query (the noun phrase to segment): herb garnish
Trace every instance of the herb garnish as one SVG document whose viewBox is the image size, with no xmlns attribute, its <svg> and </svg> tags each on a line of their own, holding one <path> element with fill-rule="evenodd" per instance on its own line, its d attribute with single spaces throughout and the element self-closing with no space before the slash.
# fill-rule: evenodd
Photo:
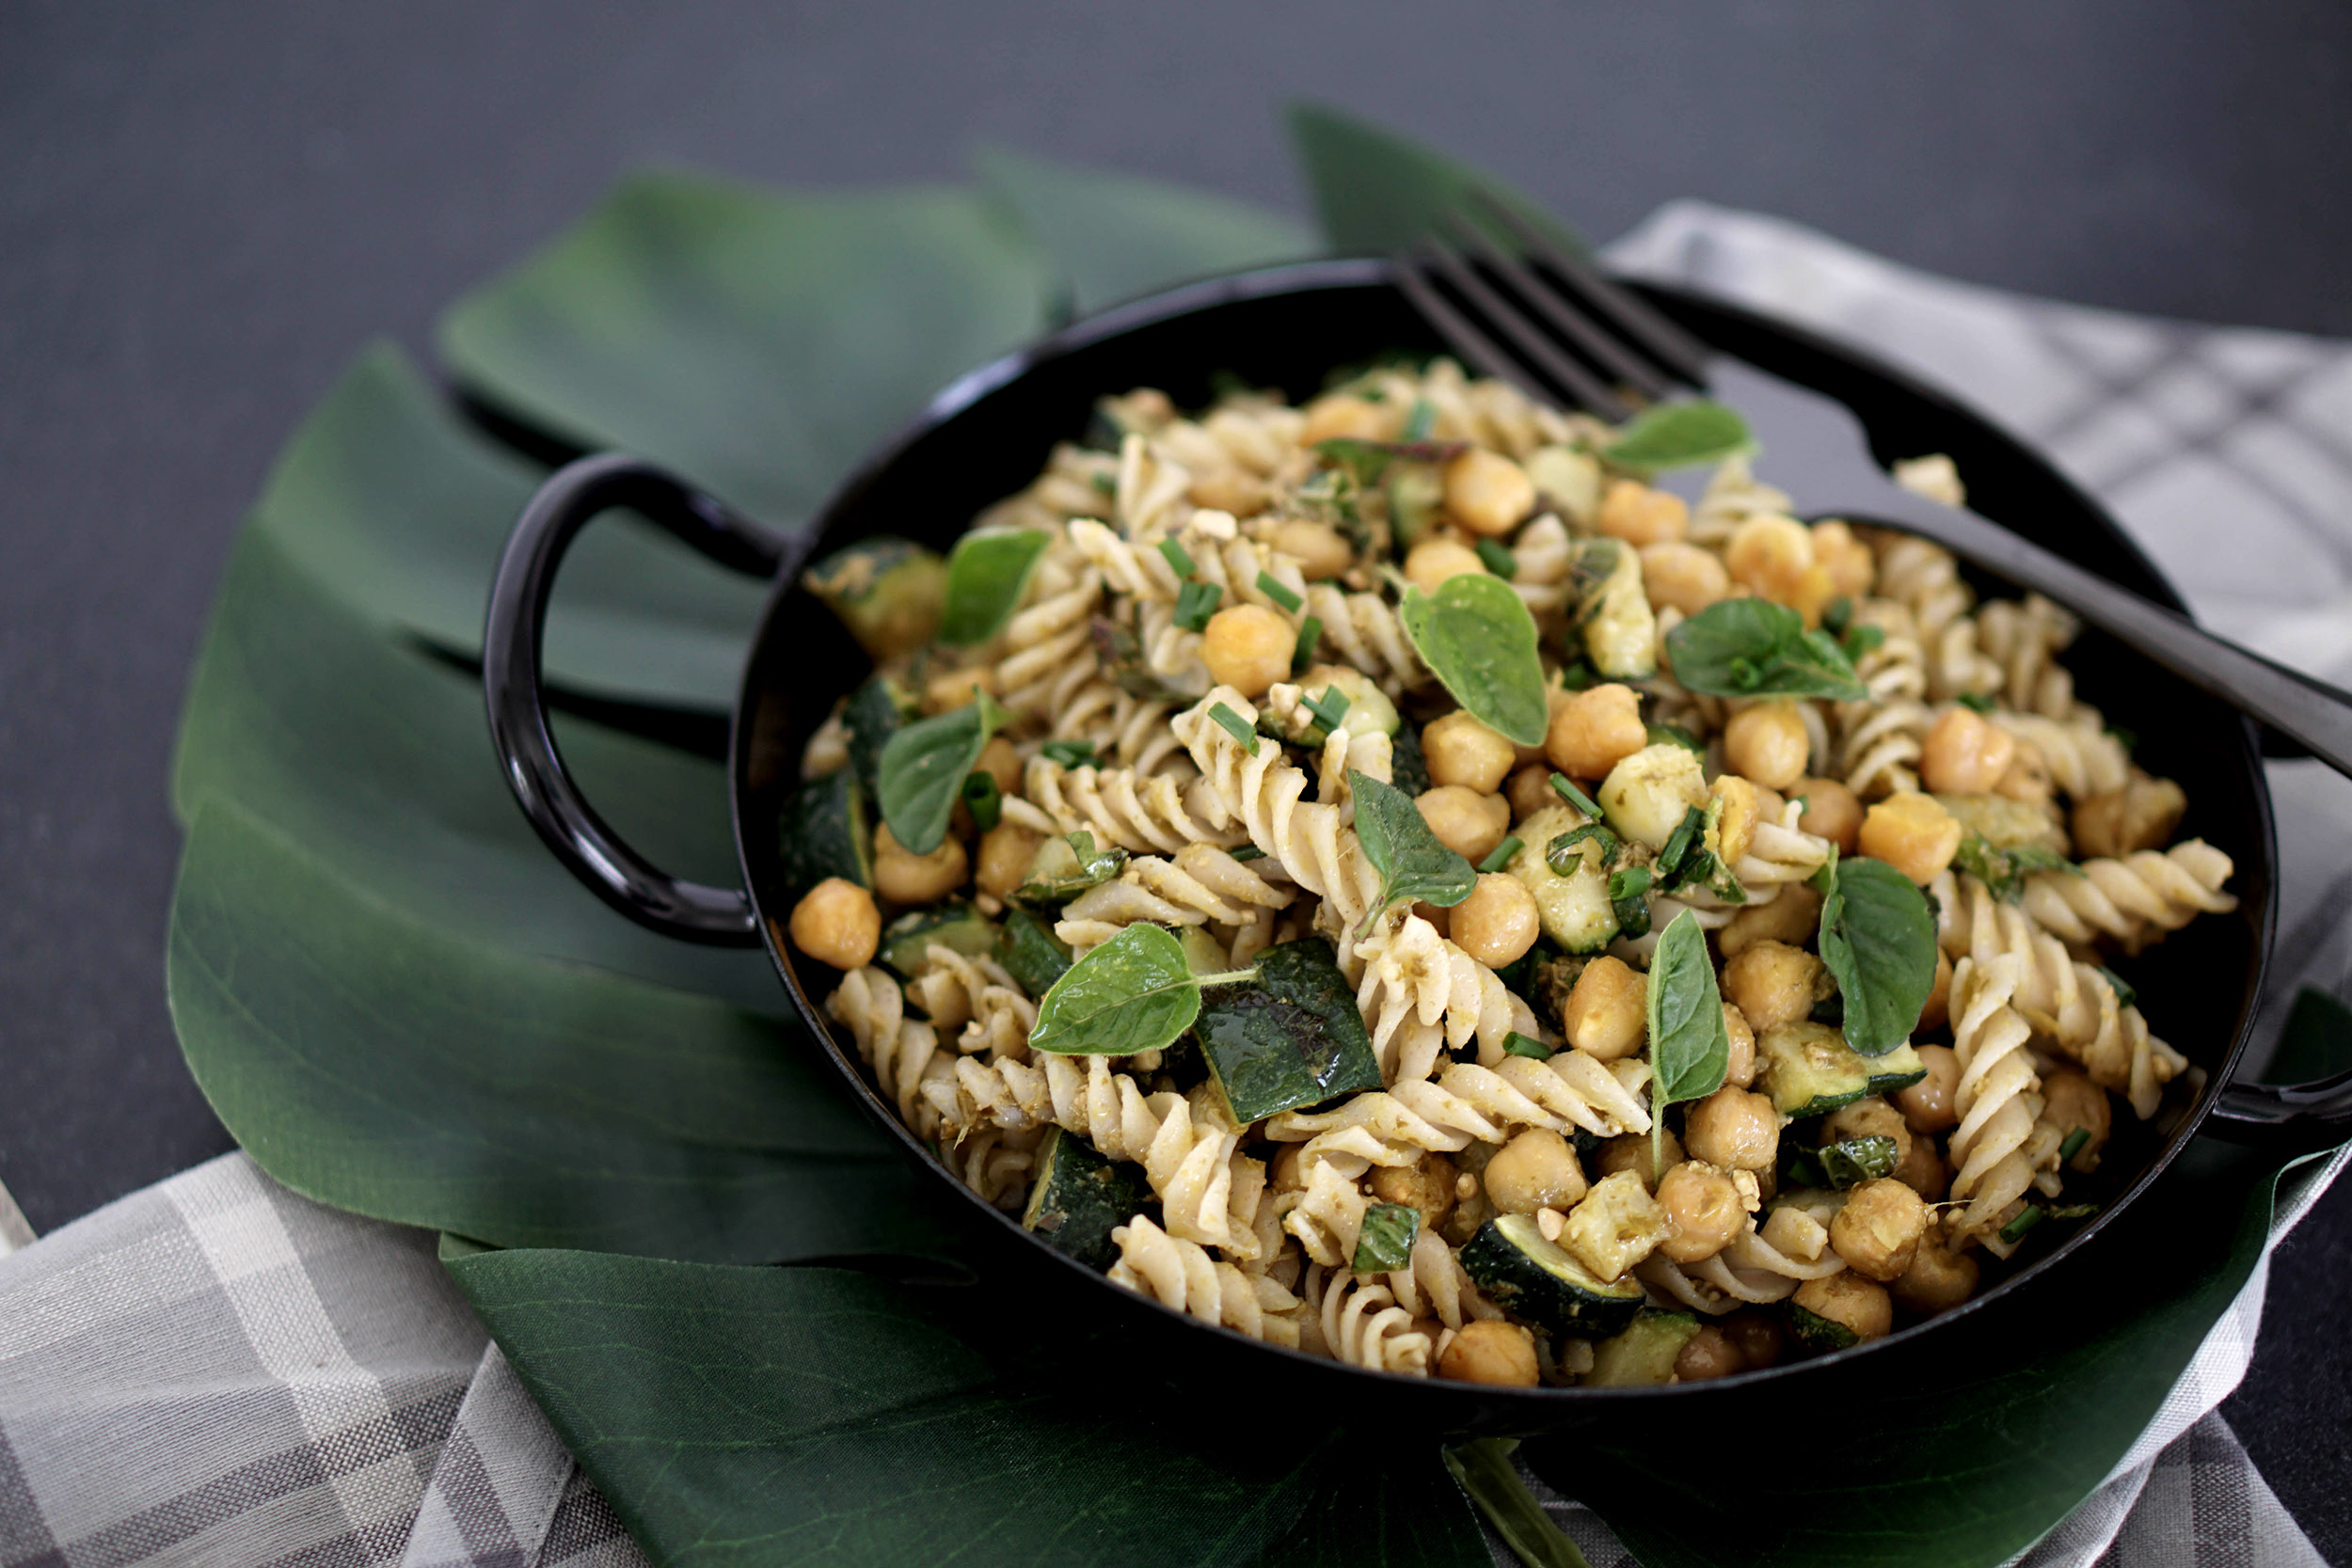
<svg viewBox="0 0 2352 1568">
<path fill-rule="evenodd" d="M 1524 846 L 1522 840 L 1514 834 L 1505 837 L 1488 855 L 1477 863 L 1476 869 L 1482 874 L 1497 873 L 1503 869 Z"/>
<path fill-rule="evenodd" d="M 1198 976 L 1191 972 L 1179 941 L 1158 926 L 1133 924 L 1079 958 L 1042 997 L 1027 1042 L 1031 1048 L 1059 1054 L 1124 1055 L 1164 1048 L 1190 1027 L 1200 1010 L 1200 987 L 1251 978 L 1254 968 Z"/>
<path fill-rule="evenodd" d="M 1518 568 L 1516 557 L 1509 547 L 1491 538 L 1480 538 L 1473 548 L 1475 552 L 1489 573 L 1507 581 L 1515 578 Z"/>
<path fill-rule="evenodd" d="M 983 690 L 973 703 L 895 730 L 882 749 L 877 769 L 876 798 L 891 834 L 912 854 L 927 855 L 940 847 L 962 781 L 972 771 L 987 740 L 1010 716 Z"/>
<path fill-rule="evenodd" d="M 1319 731 L 1326 739 L 1341 728 L 1350 705 L 1350 698 L 1335 685 L 1330 685 L 1313 696 L 1303 699 L 1301 705 L 1312 718 L 1312 728 Z"/>
<path fill-rule="evenodd" d="M 1654 405 L 1634 418 L 1598 455 L 1606 463 L 1617 468 L 1646 474 L 1721 460 L 1750 449 L 1756 443 L 1744 420 L 1730 407 L 1708 400 L 1690 400 Z"/>
<path fill-rule="evenodd" d="M 1174 536 L 1160 539 L 1157 549 L 1180 579 L 1185 579 L 1193 577 L 1197 569 L 1194 560 Z"/>
<path fill-rule="evenodd" d="M 1562 773 L 1553 770 L 1549 776 L 1550 786 L 1565 800 L 1589 818 L 1597 820 L 1602 816 L 1601 807 Z"/>
<path fill-rule="evenodd" d="M 1604 823 L 1597 820 L 1585 823 L 1553 837 L 1546 847 L 1545 857 L 1548 864 L 1556 875 L 1569 876 L 1581 864 L 1581 854 L 1578 847 L 1588 838 L 1598 846 L 1600 861 L 1604 863 L 1617 855 L 1622 848 L 1622 840 Z"/>
<path fill-rule="evenodd" d="M 1515 1031 L 1506 1034 L 1502 1049 L 1506 1054 L 1548 1061 L 1554 1053 L 1553 1050 L 1539 1040 Z"/>
<path fill-rule="evenodd" d="M 1648 976 L 1646 1005 L 1652 1079 L 1653 1180 L 1661 1173 L 1665 1109 L 1672 1104 L 1704 1098 L 1721 1087 L 1728 1067 L 1729 1043 L 1717 980 L 1708 952 L 1706 933 L 1687 909 L 1671 921 L 1655 944 Z"/>
<path fill-rule="evenodd" d="M 1607 885 L 1607 894 L 1620 927 L 1620 934 L 1629 939 L 1637 939 L 1648 933 L 1652 925 L 1647 898 L 1655 876 L 1649 866 L 1636 865 L 1622 868 L 1610 874 Z"/>
<path fill-rule="evenodd" d="M 1089 741 L 1066 738 L 1047 740 L 1041 745 L 1041 755 L 1065 768 L 1074 768 L 1097 765 L 1098 759 L 1094 745 Z"/>
<path fill-rule="evenodd" d="M 1030 574 L 1050 538 L 1042 530 L 984 531 L 966 534 L 957 543 L 948 560 L 945 607 L 936 639 L 950 645 L 972 645 L 993 636 L 1012 614 Z"/>
<path fill-rule="evenodd" d="M 1834 852 L 1820 883 L 1826 889 L 1819 923 L 1818 949 L 1844 1001 L 1842 1031 L 1848 1047 L 1865 1056 L 1880 1056 L 1907 1040 L 1932 989 L 1937 966 L 1936 924 L 1918 887 L 1886 863 L 1870 859 L 1837 860 Z"/>
<path fill-rule="evenodd" d="M 2108 984 L 2115 995 L 2119 1008 L 2131 1006 L 2136 1003 L 2137 996 L 2137 989 L 2106 966 L 2095 966 L 2097 972 Z"/>
<path fill-rule="evenodd" d="M 1380 895 L 1357 935 L 1367 935 L 1390 908 L 1402 901 L 1424 901 L 1443 908 L 1460 903 L 1474 889 L 1477 874 L 1468 860 L 1438 840 L 1411 798 L 1391 785 L 1351 768 L 1347 782 L 1357 808 L 1356 827 L 1362 851 L 1381 877 Z"/>
<path fill-rule="evenodd" d="M 1258 749 L 1258 736 L 1247 721 L 1229 705 L 1221 702 L 1212 705 L 1208 716 L 1229 734 L 1244 750 L 1247 754 L 1256 756 Z"/>
<path fill-rule="evenodd" d="M 1995 705 L 1992 698 L 1984 694 L 1973 691 L 1963 691 L 1954 698 L 1958 704 L 1979 715 L 1991 715 L 1995 709 Z"/>
<path fill-rule="evenodd" d="M 1835 640 L 1820 630 L 1807 630 L 1798 611 L 1754 596 L 1719 601 L 1677 626 L 1666 637 L 1667 649 L 1676 679 L 1689 690 L 1723 696 L 1822 698 L 1856 702 L 1871 695 Z"/>
<path fill-rule="evenodd" d="M 1184 629 L 1196 632 L 1204 632 L 1221 599 L 1223 590 L 1217 584 L 1187 581 L 1180 588 L 1174 610 L 1173 623 Z"/>
<path fill-rule="evenodd" d="M 1956 869 L 1978 878 L 2001 901 L 2012 904 L 2022 901 L 2028 875 L 2040 872 L 2057 872 L 2076 877 L 2085 876 L 2080 867 L 2057 851 L 2041 845 L 2024 844 L 1997 848 L 1980 832 L 1971 830 L 1964 836 L 1952 863 Z"/>
<path fill-rule="evenodd" d="M 1307 615 L 1300 624 L 1291 660 L 1291 669 L 1294 676 L 1303 673 L 1311 664 L 1322 635 L 1323 624 L 1315 615 Z"/>
<path fill-rule="evenodd" d="M 2058 1153 L 2058 1163 L 2062 1165 L 2071 1163 L 2089 1140 L 2090 1134 L 2088 1130 L 2078 1126 L 2072 1130 L 2061 1143 Z"/>
<path fill-rule="evenodd" d="M 1645 741 L 1652 745 L 1669 743 L 1683 747 L 1705 759 L 1706 746 L 1693 732 L 1682 726 L 1669 723 L 1650 723 L 1645 726 Z"/>
<path fill-rule="evenodd" d="M 1818 1187 L 1845 1190 L 1868 1180 L 1892 1176 L 1899 1164 L 1897 1146 L 1892 1136 L 1875 1135 L 1835 1142 L 1814 1149 L 1793 1148 L 1786 1164 L 1784 1187 Z"/>
<path fill-rule="evenodd" d="M 1366 1210 L 1350 1266 L 1358 1275 L 1399 1271 L 1409 1266 L 1412 1248 L 1419 1231 L 1420 1211 L 1406 1205 L 1375 1203 Z"/>
<path fill-rule="evenodd" d="M 1427 441 L 1434 428 L 1438 411 L 1435 404 L 1427 397 L 1415 397 L 1402 432 L 1402 438 L 1407 442 Z"/>
<path fill-rule="evenodd" d="M 1407 586 L 1399 608 L 1400 620 L 1414 649 L 1453 697 L 1475 718 L 1519 745 L 1541 745 L 1549 721 L 1534 623 L 1525 602 L 1502 579 L 1483 572 L 1460 574 L 1446 579 L 1433 594 Z"/>
<path fill-rule="evenodd" d="M 1300 596 L 1268 572 L 1262 570 L 1255 584 L 1259 591 L 1282 608 L 1285 611 L 1295 612 L 1301 608 L 1303 601 Z"/>
<path fill-rule="evenodd" d="M 977 769 L 967 775 L 961 788 L 961 798 L 973 817 L 975 826 L 983 833 L 998 826 L 1002 814 L 1001 790 L 993 774 Z"/>
</svg>

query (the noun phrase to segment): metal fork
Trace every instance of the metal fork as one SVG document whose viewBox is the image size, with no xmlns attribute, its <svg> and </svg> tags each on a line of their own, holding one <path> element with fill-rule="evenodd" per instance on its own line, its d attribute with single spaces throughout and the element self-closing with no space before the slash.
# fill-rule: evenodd
<svg viewBox="0 0 2352 1568">
<path fill-rule="evenodd" d="M 1427 238 L 1395 261 L 1394 281 L 1443 339 L 1477 371 L 1513 382 L 1540 400 L 1619 420 L 1629 411 L 1620 388 L 1654 401 L 1683 388 L 1708 391 L 1738 410 L 1784 472 L 1801 476 L 1807 491 L 1831 502 L 1822 513 L 1889 525 L 1926 537 L 2000 577 L 2049 597 L 2173 673 L 2295 740 L 2340 773 L 2352 775 L 2352 696 L 2237 646 L 1969 511 L 1942 505 L 1896 483 L 1872 456 L 1860 421 L 1845 404 L 1708 347 L 1581 258 L 1570 255 L 1502 201 L 1480 191 L 1480 204 L 1524 249 L 1517 256 L 1496 245 L 1467 214 L 1450 214 L 1459 248 Z"/>
</svg>

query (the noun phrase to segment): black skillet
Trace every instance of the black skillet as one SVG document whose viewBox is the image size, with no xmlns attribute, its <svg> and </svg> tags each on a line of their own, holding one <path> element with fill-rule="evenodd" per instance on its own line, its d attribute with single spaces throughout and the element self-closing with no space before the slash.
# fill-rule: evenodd
<svg viewBox="0 0 2352 1568">
<path fill-rule="evenodd" d="M 2138 736 L 2138 760 L 2185 785 L 2191 806 L 2181 832 L 2203 836 L 2233 856 L 2236 913 L 2200 918 L 2131 970 L 2149 1019 L 2208 1076 L 2193 1101 L 2145 1126 L 2122 1117 L 2093 1196 L 2102 1212 L 2059 1239 L 2050 1226 L 1963 1307 L 1848 1352 L 1715 1382 L 1633 1389 L 1506 1389 L 1376 1374 L 1247 1340 L 1130 1294 L 1031 1238 L 953 1180 L 874 1089 L 820 1006 L 837 975 L 791 950 L 784 932 L 794 896 L 775 852 L 776 812 L 808 735 L 868 668 L 846 631 L 795 582 L 803 562 L 873 533 L 906 535 L 944 551 L 980 509 L 1029 482 L 1056 441 L 1079 436 L 1099 394 L 1152 385 L 1183 406 L 1205 404 L 1222 374 L 1311 397 L 1333 367 L 1440 346 L 1373 260 L 1277 267 L 1192 285 L 1109 310 L 963 377 L 841 485 L 806 531 L 783 539 L 633 458 L 586 457 L 550 477 L 520 517 L 493 585 L 485 638 L 485 686 L 492 734 L 509 781 L 538 833 L 577 876 L 626 915 L 687 942 L 766 946 L 805 1025 L 875 1118 L 967 1217 L 990 1275 L 1036 1292 L 1042 1323 L 1063 1306 L 1134 1337 L 1136 1365 L 1201 1372 L 1265 1411 L 1277 1385 L 1327 1408 L 1375 1409 L 1451 1433 L 1685 1428 L 1700 1400 L 1710 1419 L 1785 1419 L 1789 1409 L 1853 1408 L 1852 1400 L 1988 1355 L 2013 1361 L 2020 1333 L 2127 1306 L 2108 1299 L 2165 1242 L 2160 1214 L 2133 1227 L 2133 1207 L 2201 1131 L 2281 1159 L 2347 1136 L 2352 1074 L 2295 1089 L 2231 1084 L 2253 1025 L 2276 911 L 2276 842 L 2256 734 L 2240 715 L 2094 633 L 2069 654 L 2081 691 Z M 592 517 L 621 505 L 641 511 L 718 562 L 775 579 L 733 711 L 730 789 L 743 891 L 681 883 L 644 862 L 615 836 L 571 784 L 548 730 L 538 650 L 548 594 L 564 548 Z M 2098 505 L 2010 436 L 1904 375 L 1799 329 L 1677 290 L 1644 291 L 1701 340 L 1852 406 L 1883 461 L 1939 451 L 1955 458 L 1976 509 L 2165 606 L 2180 599 Z M 1772 476 L 1803 497 L 1804 475 Z"/>
</svg>

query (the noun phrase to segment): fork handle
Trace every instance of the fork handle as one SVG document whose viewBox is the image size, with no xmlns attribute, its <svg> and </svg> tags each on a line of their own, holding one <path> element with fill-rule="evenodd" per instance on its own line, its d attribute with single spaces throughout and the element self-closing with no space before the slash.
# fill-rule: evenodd
<svg viewBox="0 0 2352 1568">
<path fill-rule="evenodd" d="M 2185 617 L 2156 605 L 1970 512 L 1950 508 L 1891 484 L 1873 501 L 1875 518 L 1945 545 L 1956 553 L 2026 588 L 2040 592 L 2186 681 L 2220 698 L 2297 742 L 2342 775 L 2352 776 L 2352 695 L 2208 633 Z"/>
</svg>

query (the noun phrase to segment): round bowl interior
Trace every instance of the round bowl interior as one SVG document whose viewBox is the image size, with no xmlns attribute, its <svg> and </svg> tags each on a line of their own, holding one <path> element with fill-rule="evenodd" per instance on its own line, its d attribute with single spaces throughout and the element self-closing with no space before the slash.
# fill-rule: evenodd
<svg viewBox="0 0 2352 1568">
<path fill-rule="evenodd" d="M 792 784 L 806 736 L 868 672 L 866 657 L 823 608 L 788 579 L 780 581 L 758 632 L 737 708 L 732 771 L 739 850 L 780 975 L 808 1027 L 872 1113 L 967 1214 L 989 1261 L 1094 1315 L 1119 1312 L 1162 1364 L 1232 1363 L 1249 1387 L 1303 1380 L 1317 1398 L 1375 1401 L 1391 1416 L 1402 1402 L 1448 1432 L 1534 1431 L 1688 1399 L 1781 1398 L 1780 1382 L 1798 1376 L 1819 1396 L 1844 1375 L 1883 1381 L 1931 1336 L 1931 1360 L 1952 1366 L 1962 1338 L 2013 1334 L 2005 1308 L 2026 1292 L 2047 1301 L 2060 1273 L 2172 1160 L 2235 1065 L 2252 1019 L 2275 906 L 2270 805 L 2250 726 L 2238 715 L 2096 633 L 2082 636 L 2067 657 L 2083 695 L 2137 738 L 2137 757 L 2151 771 L 2181 781 L 2191 803 L 2182 834 L 2206 837 L 2236 860 L 2237 913 L 2199 919 L 2130 972 L 2154 1026 L 2209 1076 L 2195 1106 L 2141 1125 L 2123 1117 L 2093 1194 L 2102 1212 L 2054 1244 L 2048 1235 L 1965 1307 L 1850 1352 L 1708 1384 L 1655 1388 L 1503 1390 L 1375 1374 L 1249 1341 L 1132 1295 L 1034 1240 L 957 1183 L 869 1085 L 850 1042 L 821 1010 L 836 974 L 795 954 L 782 934 L 791 899 L 774 843 L 778 795 Z M 1274 269 L 1200 284 L 1115 309 L 961 379 L 843 486 L 819 516 L 811 551 L 818 554 L 876 533 L 910 537 L 945 551 L 981 509 L 1029 483 L 1056 442 L 1082 436 L 1097 396 L 1151 385 L 1184 407 L 1207 404 L 1227 376 L 1309 398 L 1335 368 L 1441 346 L 1373 261 L 1333 261 Z M 2178 597 L 2096 503 L 1990 422 L 1905 377 L 1839 346 L 1726 305 L 1656 288 L 1645 293 L 1705 341 L 1851 404 L 1883 462 L 1940 451 L 1955 458 L 1976 508 L 2068 558 L 2171 607 Z M 1804 474 L 1773 472 L 1765 454 L 1762 472 L 1809 509 L 1831 510 L 1836 498 L 1806 494 Z"/>
</svg>

